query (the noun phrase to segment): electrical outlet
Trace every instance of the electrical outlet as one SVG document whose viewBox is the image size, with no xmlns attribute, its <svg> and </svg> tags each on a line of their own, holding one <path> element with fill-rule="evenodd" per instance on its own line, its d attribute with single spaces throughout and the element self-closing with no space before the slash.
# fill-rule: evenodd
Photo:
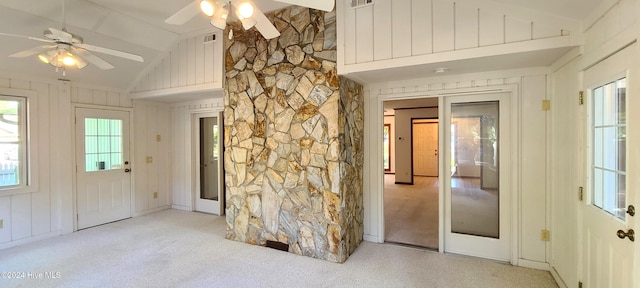
<svg viewBox="0 0 640 288">
<path fill-rule="evenodd" d="M 146 163 L 153 163 L 153 157 L 149 156 L 147 156 L 146 159 Z"/>
<path fill-rule="evenodd" d="M 156 137 L 156 141 L 159 142 L 161 141 L 161 135 L 157 134 Z"/>
<path fill-rule="evenodd" d="M 541 230 L 541 241 L 550 241 L 550 231 L 548 230 Z"/>
<path fill-rule="evenodd" d="M 153 198 L 156 199 L 158 198 L 158 192 L 154 192 L 153 194 Z"/>
</svg>

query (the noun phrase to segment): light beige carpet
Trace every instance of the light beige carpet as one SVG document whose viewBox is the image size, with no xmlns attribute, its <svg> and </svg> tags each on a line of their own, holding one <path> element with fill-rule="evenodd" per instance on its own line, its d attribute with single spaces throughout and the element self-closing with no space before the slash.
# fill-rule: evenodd
<svg viewBox="0 0 640 288">
<path fill-rule="evenodd" d="M 364 242 L 343 265 L 296 255 L 263 247 L 236 242 L 224 239 L 226 224 L 224 217 L 173 210 L 165 211 L 83 230 L 79 232 L 7 249 L 0 251 L 0 272 L 59 273 L 59 279 L 12 279 L 0 278 L 0 287 L 365 287 L 541 287 L 557 287 L 549 272 L 512 266 L 479 259 L 440 254 L 394 245 Z"/>
</svg>

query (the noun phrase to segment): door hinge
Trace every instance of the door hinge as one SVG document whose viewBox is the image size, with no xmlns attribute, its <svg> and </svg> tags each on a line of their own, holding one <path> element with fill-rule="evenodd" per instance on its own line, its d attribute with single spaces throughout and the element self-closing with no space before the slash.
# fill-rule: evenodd
<svg viewBox="0 0 640 288">
<path fill-rule="evenodd" d="M 579 280 L 578 287 L 578 288 L 582 288 L 583 287 L 583 283 L 580 281 Z"/>
<path fill-rule="evenodd" d="M 583 105 L 584 103 L 584 93 L 583 91 L 579 91 L 579 105 Z"/>
<path fill-rule="evenodd" d="M 579 187 L 578 192 L 578 197 L 579 201 L 583 201 L 583 187 Z"/>
<path fill-rule="evenodd" d="M 546 242 L 550 241 L 550 231 L 545 229 L 546 230 L 541 230 L 541 241 L 545 241 Z"/>
<path fill-rule="evenodd" d="M 545 111 L 549 111 L 551 107 L 550 106 L 550 100 L 542 100 L 542 110 Z"/>
</svg>

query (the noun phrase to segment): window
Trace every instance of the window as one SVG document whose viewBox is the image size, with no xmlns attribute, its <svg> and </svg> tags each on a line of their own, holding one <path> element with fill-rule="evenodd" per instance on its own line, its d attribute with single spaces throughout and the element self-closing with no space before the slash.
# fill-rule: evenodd
<svg viewBox="0 0 640 288">
<path fill-rule="evenodd" d="M 109 119 L 85 118 L 85 161 L 86 172 L 93 172 L 103 170 L 122 169 L 123 155 L 122 120 L 118 119 Z"/>
<path fill-rule="evenodd" d="M 0 189 L 27 186 L 26 168 L 27 164 L 26 157 L 27 145 L 26 138 L 26 98 L 0 95 Z"/>
<path fill-rule="evenodd" d="M 592 90 L 593 103 L 592 118 L 592 174 L 592 204 L 597 207 L 623 220 L 625 219 L 626 194 L 626 79 L 622 78 Z"/>
</svg>

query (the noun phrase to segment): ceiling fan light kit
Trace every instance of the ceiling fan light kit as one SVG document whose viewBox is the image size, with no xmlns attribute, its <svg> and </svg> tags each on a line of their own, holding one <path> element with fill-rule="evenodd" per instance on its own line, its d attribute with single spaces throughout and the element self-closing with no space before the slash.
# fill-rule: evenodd
<svg viewBox="0 0 640 288">
<path fill-rule="evenodd" d="M 276 28 L 258 7 L 250 0 L 195 0 L 165 20 L 165 23 L 176 25 L 182 25 L 194 17 L 200 12 L 211 18 L 210 24 L 221 30 L 225 30 L 227 20 L 231 9 L 234 9 L 234 14 L 241 22 L 244 29 L 247 30 L 254 27 L 263 35 L 265 39 L 271 39 L 280 36 L 280 32 Z M 335 0 L 274 0 L 276 1 L 329 12 L 333 10 L 335 5 Z M 232 30 L 228 33 L 231 40 L 233 31 Z"/>
</svg>

